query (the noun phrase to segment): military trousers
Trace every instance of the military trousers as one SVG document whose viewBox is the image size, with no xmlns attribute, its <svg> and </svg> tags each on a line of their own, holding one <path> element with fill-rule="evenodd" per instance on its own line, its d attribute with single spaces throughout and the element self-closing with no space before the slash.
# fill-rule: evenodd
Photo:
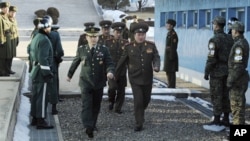
<svg viewBox="0 0 250 141">
<path fill-rule="evenodd" d="M 247 91 L 248 87 L 248 78 L 250 77 L 246 76 L 249 74 L 243 74 L 241 80 L 237 80 L 242 83 L 238 85 L 233 85 L 229 92 L 230 98 L 230 102 L 233 118 L 233 125 L 244 125 L 245 123 L 245 111 L 246 101 L 245 92 Z"/>
<path fill-rule="evenodd" d="M 134 102 L 134 109 L 135 121 L 136 127 L 142 127 L 145 120 L 144 117 L 145 111 L 148 106 L 149 103 L 151 99 L 152 84 L 148 85 L 143 85 L 131 84 L 133 94 Z"/>
<path fill-rule="evenodd" d="M 223 113 L 229 113 L 231 111 L 230 106 L 229 93 L 228 89 L 226 85 L 227 80 L 227 76 L 222 76 L 224 77 L 210 77 L 210 81 L 209 82 L 210 86 L 210 90 L 211 102 L 213 105 L 213 111 L 214 115 L 221 115 Z"/>
<path fill-rule="evenodd" d="M 108 96 L 109 102 L 114 103 L 115 103 L 115 111 L 120 111 L 124 102 L 125 98 L 125 89 L 126 83 L 127 79 L 126 81 L 126 76 L 123 76 L 119 77 L 119 80 L 116 80 L 117 88 L 118 89 L 108 89 Z"/>
<path fill-rule="evenodd" d="M 59 97 L 57 96 L 59 96 L 58 92 L 59 94 L 58 89 L 58 73 L 54 73 L 53 81 L 49 87 L 49 102 L 52 104 L 57 104 L 59 99 Z"/>
<path fill-rule="evenodd" d="M 49 98 L 48 97 L 48 85 L 52 85 L 49 83 L 35 82 L 33 81 L 32 89 L 31 106 L 31 116 L 37 118 L 46 118 L 47 108 Z"/>
<path fill-rule="evenodd" d="M 6 59 L 6 68 L 8 73 L 12 72 L 11 71 L 11 69 L 13 58 L 10 58 Z"/>
<path fill-rule="evenodd" d="M 0 76 L 5 76 L 9 75 L 9 72 L 7 72 L 7 68 L 6 67 L 7 63 L 5 58 L 0 58 Z"/>
<path fill-rule="evenodd" d="M 94 129 L 95 126 L 96 128 L 96 124 L 98 117 L 98 115 L 100 111 L 100 109 L 103 93 L 103 88 L 99 89 L 95 89 L 91 88 L 81 87 L 81 92 L 82 106 L 81 119 L 83 124 L 85 128 L 89 128 Z"/>
<path fill-rule="evenodd" d="M 168 88 L 176 88 L 176 72 L 166 72 L 166 74 L 168 82 Z"/>
</svg>

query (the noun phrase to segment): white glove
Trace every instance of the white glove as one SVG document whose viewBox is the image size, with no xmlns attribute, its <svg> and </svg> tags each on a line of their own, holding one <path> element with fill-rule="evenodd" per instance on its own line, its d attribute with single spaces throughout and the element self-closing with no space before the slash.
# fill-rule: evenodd
<svg viewBox="0 0 250 141">
<path fill-rule="evenodd" d="M 113 73 L 109 73 L 111 72 L 107 73 L 107 78 L 109 79 L 113 79 L 114 77 Z"/>
</svg>

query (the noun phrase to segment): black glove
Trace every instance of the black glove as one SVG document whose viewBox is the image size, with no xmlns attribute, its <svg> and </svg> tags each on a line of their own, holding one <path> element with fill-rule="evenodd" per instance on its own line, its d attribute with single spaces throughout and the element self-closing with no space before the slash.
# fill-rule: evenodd
<svg viewBox="0 0 250 141">
<path fill-rule="evenodd" d="M 53 77 L 54 77 L 53 73 L 51 71 L 51 73 L 45 76 L 44 75 L 44 80 L 46 83 L 51 82 Z"/>
<path fill-rule="evenodd" d="M 205 74 L 204 77 L 205 80 L 209 80 L 209 75 L 207 74 Z"/>
</svg>

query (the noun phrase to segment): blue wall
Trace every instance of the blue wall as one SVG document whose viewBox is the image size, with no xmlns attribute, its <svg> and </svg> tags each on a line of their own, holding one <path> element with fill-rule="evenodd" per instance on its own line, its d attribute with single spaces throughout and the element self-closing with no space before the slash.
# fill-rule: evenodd
<svg viewBox="0 0 250 141">
<path fill-rule="evenodd" d="M 226 20 L 233 16 L 239 18 L 244 22 L 246 31 L 244 34 L 245 38 L 250 42 L 250 0 L 155 0 L 155 42 L 159 50 L 162 62 L 164 60 L 165 40 L 167 32 L 165 27 L 165 23 L 166 19 L 171 18 L 176 19 L 177 25 L 175 28 L 179 38 L 178 50 L 179 60 L 179 67 L 185 69 L 180 69 L 179 73 L 184 73 L 187 78 L 194 78 L 197 82 L 197 79 L 200 85 L 207 87 L 209 86 L 207 82 L 204 83 L 203 77 L 204 69 L 207 57 L 208 49 L 207 47 L 209 38 L 213 37 L 213 32 L 211 26 L 211 21 L 215 16 L 220 15 L 225 16 Z M 250 60 L 247 68 L 250 70 Z M 250 97 L 250 88 L 247 93 Z M 186 18 L 183 18 L 183 13 L 187 16 Z M 194 13 L 197 13 L 197 18 L 195 18 Z M 227 32 L 227 25 L 225 28 L 225 32 Z M 249 98 L 247 103 L 250 103 L 250 98 Z M 187 19 L 184 23 L 183 19 Z M 190 74 L 185 74 L 190 72 Z"/>
</svg>

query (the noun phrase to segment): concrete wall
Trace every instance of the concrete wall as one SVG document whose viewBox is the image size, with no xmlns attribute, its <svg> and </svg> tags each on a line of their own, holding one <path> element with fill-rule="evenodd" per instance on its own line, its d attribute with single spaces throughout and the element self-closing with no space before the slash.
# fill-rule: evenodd
<svg viewBox="0 0 250 141">
<path fill-rule="evenodd" d="M 208 82 L 203 79 L 205 65 L 208 51 L 207 46 L 209 38 L 213 37 L 213 32 L 211 27 L 201 27 L 198 22 L 198 27 L 184 27 L 177 25 L 176 29 L 179 39 L 178 49 L 179 57 L 179 61 L 180 69 L 178 73 L 179 77 L 186 80 L 208 88 L 209 88 Z M 187 11 L 195 10 L 199 11 L 202 9 L 206 9 L 211 10 L 211 20 L 217 15 L 215 8 L 221 9 L 221 8 L 226 10 L 226 20 L 233 16 L 237 16 L 229 10 L 234 9 L 245 9 L 245 20 L 244 22 L 248 31 L 244 34 L 248 41 L 250 42 L 250 22 L 248 17 L 250 16 L 250 0 L 173 0 L 156 0 L 155 3 L 155 42 L 157 46 L 160 53 L 161 58 L 162 62 L 164 58 L 165 43 L 166 33 L 165 24 L 163 20 L 164 18 L 163 14 L 168 12 L 183 11 Z M 250 104 L 250 90 L 248 89 L 246 97 L 247 97 L 247 103 Z M 203 20 L 204 16 L 201 16 L 199 20 Z M 250 62 L 249 60 L 248 71 L 250 68 Z M 182 20 L 179 18 L 177 18 L 177 23 L 178 25 L 178 20 Z M 188 16 L 186 21 L 190 20 Z"/>
</svg>

